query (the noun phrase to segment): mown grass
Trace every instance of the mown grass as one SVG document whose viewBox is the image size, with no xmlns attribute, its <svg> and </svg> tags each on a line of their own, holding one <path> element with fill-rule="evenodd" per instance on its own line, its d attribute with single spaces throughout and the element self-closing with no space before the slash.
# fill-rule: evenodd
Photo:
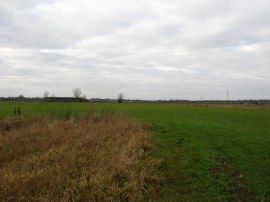
<svg viewBox="0 0 270 202">
<path fill-rule="evenodd" d="M 151 123 L 154 134 L 153 143 L 155 147 L 152 153 L 153 156 L 161 159 L 161 164 L 159 170 L 160 174 L 165 175 L 167 179 L 166 183 L 162 188 L 162 194 L 158 196 L 155 200 L 164 201 L 270 201 L 270 123 L 270 107 L 232 106 L 199 105 L 163 104 L 138 104 L 126 103 L 122 104 L 110 103 L 103 104 L 91 103 L 46 103 L 4 102 L 0 104 L 0 116 L 12 116 L 13 107 L 20 105 L 24 114 L 47 114 L 54 109 L 59 109 L 60 114 L 68 108 L 73 116 L 94 111 L 99 112 L 106 110 L 111 110 L 126 114 L 136 119 Z"/>
<path fill-rule="evenodd" d="M 14 118 L 8 118 L 0 120 L 0 197 L 1 201 L 132 201 L 151 200 L 157 193 L 159 189 L 159 184 L 164 180 L 156 173 L 159 165 L 159 160 L 150 157 L 148 153 L 153 147 L 150 143 L 152 135 L 148 125 L 140 122 L 134 121 L 122 116 L 107 114 L 84 116 L 69 119 L 63 118 L 28 117 Z"/>
</svg>

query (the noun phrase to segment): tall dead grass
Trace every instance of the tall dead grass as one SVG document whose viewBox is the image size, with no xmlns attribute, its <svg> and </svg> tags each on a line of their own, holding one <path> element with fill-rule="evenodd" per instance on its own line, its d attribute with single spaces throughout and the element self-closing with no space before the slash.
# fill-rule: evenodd
<svg viewBox="0 0 270 202">
<path fill-rule="evenodd" d="M 147 153 L 151 147 L 150 143 L 151 135 L 148 125 L 141 123 L 132 121 L 125 117 L 108 115 L 96 115 L 67 120 L 63 119 L 39 118 L 5 119 L 0 121 L 0 199 L 4 201 L 130 201 L 151 200 L 158 190 L 160 178 L 156 173 L 159 161 L 150 157 Z"/>
</svg>

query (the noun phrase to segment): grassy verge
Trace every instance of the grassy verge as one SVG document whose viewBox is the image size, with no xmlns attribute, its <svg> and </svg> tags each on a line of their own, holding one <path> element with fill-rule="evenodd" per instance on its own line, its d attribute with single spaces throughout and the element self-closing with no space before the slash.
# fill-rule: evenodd
<svg viewBox="0 0 270 202">
<path fill-rule="evenodd" d="M 132 201 L 151 200 L 157 193 L 162 178 L 156 173 L 159 165 L 159 160 L 152 158 L 148 154 L 152 147 L 150 143 L 152 137 L 148 125 L 139 122 L 135 122 L 125 117 L 108 114 L 104 115 L 94 115 L 68 119 L 54 118 L 35 118 L 31 117 L 25 118 L 8 118 L 0 120 L 0 196 L 1 200 L 6 201 L 14 200 L 15 201 Z"/>
</svg>

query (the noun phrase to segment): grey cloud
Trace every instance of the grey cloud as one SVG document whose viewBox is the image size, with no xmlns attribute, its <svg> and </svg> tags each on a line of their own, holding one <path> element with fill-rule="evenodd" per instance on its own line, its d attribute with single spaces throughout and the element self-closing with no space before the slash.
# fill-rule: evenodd
<svg viewBox="0 0 270 202">
<path fill-rule="evenodd" d="M 198 99 L 202 96 L 206 99 L 225 99 L 227 90 L 231 92 L 232 98 L 236 99 L 259 98 L 269 98 L 270 82 L 270 58 L 270 28 L 269 1 L 264 0 L 256 1 L 247 0 L 233 1 L 212 0 L 200 1 L 157 0 L 153 1 L 109 0 L 100 2 L 81 0 L 74 2 L 66 0 L 48 0 L 38 1 L 30 0 L 26 1 L 10 0 L 0 4 L 0 93 L 4 96 L 23 94 L 27 96 L 41 96 L 46 89 L 56 95 L 67 96 L 72 94 L 71 90 L 75 87 L 81 88 L 88 97 L 116 97 L 119 92 L 124 92 L 126 96 L 131 98 L 160 99 L 182 98 Z"/>
</svg>

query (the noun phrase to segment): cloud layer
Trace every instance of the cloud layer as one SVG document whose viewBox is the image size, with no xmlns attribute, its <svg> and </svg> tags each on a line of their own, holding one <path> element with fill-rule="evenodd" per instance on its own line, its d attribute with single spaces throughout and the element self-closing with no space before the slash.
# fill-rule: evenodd
<svg viewBox="0 0 270 202">
<path fill-rule="evenodd" d="M 195 0 L 184 1 L 180 0 L 140 0 L 136 1 L 128 0 L 105 0 L 101 1 L 87 0 L 43 0 L 39 1 L 29 0 L 11 0 L 0 2 L 0 96 L 16 96 L 22 94 L 26 96 L 42 96 L 45 90 L 57 96 L 71 96 L 73 88 L 78 87 L 89 97 L 114 98 L 123 91 L 125 98 L 157 99 L 202 99 L 226 99 L 226 92 L 230 91 L 230 99 L 270 99 L 270 2 L 266 0 L 253 1 L 249 0 L 207 0 L 203 1 Z"/>
</svg>

